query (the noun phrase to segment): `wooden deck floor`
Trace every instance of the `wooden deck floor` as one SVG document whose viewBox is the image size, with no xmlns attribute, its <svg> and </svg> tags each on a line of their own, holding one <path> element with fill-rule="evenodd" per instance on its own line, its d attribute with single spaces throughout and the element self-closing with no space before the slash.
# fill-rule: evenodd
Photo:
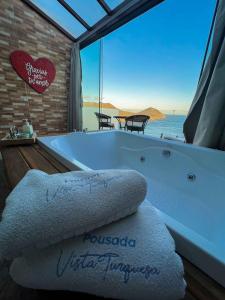
<svg viewBox="0 0 225 300">
<path fill-rule="evenodd" d="M 29 169 L 37 168 L 50 174 L 69 171 L 67 167 L 54 158 L 38 145 L 36 144 L 31 146 L 22 146 L 6 147 L 1 149 L 3 160 L 3 165 L 0 160 L 0 212 L 4 206 L 4 200 L 8 193 L 19 181 Z M 183 260 L 185 271 L 185 278 L 187 282 L 187 288 L 185 300 L 225 300 L 225 289 L 184 258 L 182 258 Z M 43 299 L 48 299 L 51 297 L 59 297 L 65 299 L 101 299 L 101 298 L 84 294 L 67 292 L 45 291 L 41 291 L 22 288 L 12 281 L 8 274 L 8 266 L 6 266 L 0 270 L 0 300 L 28 300 L 32 299 L 36 300 Z M 4 173 L 7 176 L 5 181 Z"/>
</svg>

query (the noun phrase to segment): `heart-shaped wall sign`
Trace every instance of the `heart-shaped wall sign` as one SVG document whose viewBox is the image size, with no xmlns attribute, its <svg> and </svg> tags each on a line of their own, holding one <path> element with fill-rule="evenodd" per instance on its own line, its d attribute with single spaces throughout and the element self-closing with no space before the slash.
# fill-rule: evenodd
<svg viewBox="0 0 225 300">
<path fill-rule="evenodd" d="M 39 93 L 43 93 L 50 85 L 53 81 L 55 77 L 56 72 L 54 64 L 50 60 L 46 58 L 38 58 L 37 60 L 33 60 L 33 59 L 29 54 L 25 52 L 20 50 L 16 50 L 10 54 L 10 60 L 13 67 L 19 76 L 26 82 L 36 91 Z"/>
</svg>

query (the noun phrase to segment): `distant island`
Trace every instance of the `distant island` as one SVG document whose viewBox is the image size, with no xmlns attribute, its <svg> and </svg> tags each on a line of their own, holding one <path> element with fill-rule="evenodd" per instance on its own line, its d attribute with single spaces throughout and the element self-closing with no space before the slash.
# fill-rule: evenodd
<svg viewBox="0 0 225 300">
<path fill-rule="evenodd" d="M 167 116 L 161 112 L 157 109 L 150 107 L 149 107 L 144 110 L 139 111 L 134 113 L 135 112 L 133 112 L 122 110 L 114 106 L 113 104 L 109 103 L 101 103 L 101 106 L 103 113 L 113 115 L 125 116 L 129 116 L 138 114 L 143 115 L 148 115 L 150 118 L 150 120 L 160 120 L 165 118 Z M 99 107 L 99 103 L 95 102 L 83 102 L 83 106 L 87 108 L 97 108 Z M 112 109 L 112 113 L 113 114 L 109 113 Z"/>
</svg>

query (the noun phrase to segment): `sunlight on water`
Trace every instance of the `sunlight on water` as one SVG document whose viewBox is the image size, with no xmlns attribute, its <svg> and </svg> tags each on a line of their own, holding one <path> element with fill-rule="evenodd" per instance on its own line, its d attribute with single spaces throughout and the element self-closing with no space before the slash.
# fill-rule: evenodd
<svg viewBox="0 0 225 300">
<path fill-rule="evenodd" d="M 156 121 L 150 121 L 145 130 L 145 133 L 151 135 L 155 137 L 160 137 L 161 135 L 162 134 L 168 136 L 184 139 L 183 130 L 183 124 L 185 120 L 186 116 L 182 115 L 167 115 L 165 119 Z"/>
</svg>

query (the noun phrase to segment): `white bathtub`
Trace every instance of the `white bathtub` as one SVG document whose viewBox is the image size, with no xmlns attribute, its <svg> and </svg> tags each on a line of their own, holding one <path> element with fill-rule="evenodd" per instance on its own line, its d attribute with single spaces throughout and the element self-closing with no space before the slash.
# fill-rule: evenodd
<svg viewBox="0 0 225 300">
<path fill-rule="evenodd" d="M 220 151 L 154 138 L 143 134 L 138 135 L 120 131 L 108 131 L 93 133 L 73 133 L 62 136 L 41 137 L 37 140 L 50 152 L 65 163 L 71 169 L 81 168 L 81 170 L 115 168 L 129 168 L 137 170 L 146 176 L 148 183 L 148 194 L 145 202 L 150 201 L 158 210 L 171 232 L 176 242 L 177 251 L 212 277 L 225 287 L 225 153 Z"/>
</svg>

